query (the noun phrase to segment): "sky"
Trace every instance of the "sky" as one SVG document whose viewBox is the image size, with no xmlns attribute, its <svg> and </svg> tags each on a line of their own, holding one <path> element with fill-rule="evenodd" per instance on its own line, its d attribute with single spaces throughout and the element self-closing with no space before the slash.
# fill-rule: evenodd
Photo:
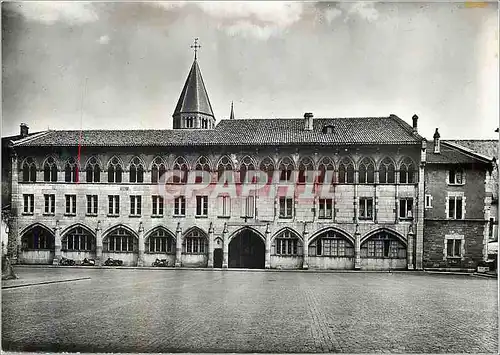
<svg viewBox="0 0 500 355">
<path fill-rule="evenodd" d="M 233 100 L 236 119 L 255 118 L 301 118 L 305 112 L 312 112 L 315 117 L 375 117 L 395 114 L 411 124 L 413 114 L 419 115 L 418 132 L 430 140 L 437 126 L 443 139 L 495 139 L 499 110 L 498 33 L 497 2 L 485 3 L 479 6 L 462 3 L 290 2 L 58 2 L 2 2 L 2 136 L 18 134 L 20 122 L 28 124 L 30 132 L 51 129 L 171 129 L 172 115 L 194 57 L 191 46 L 195 37 L 199 37 L 198 61 L 217 121 L 228 118 Z"/>
</svg>

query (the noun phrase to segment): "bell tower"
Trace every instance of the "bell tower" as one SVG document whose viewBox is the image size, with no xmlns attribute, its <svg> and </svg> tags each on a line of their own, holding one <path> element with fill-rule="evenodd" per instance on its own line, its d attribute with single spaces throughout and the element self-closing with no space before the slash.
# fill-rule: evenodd
<svg viewBox="0 0 500 355">
<path fill-rule="evenodd" d="M 194 60 L 181 94 L 173 114 L 173 129 L 213 129 L 215 126 L 215 118 L 213 112 L 197 61 L 197 50 L 202 47 L 198 43 L 198 38 L 195 38 L 194 44 L 190 47 L 194 49 Z"/>
</svg>

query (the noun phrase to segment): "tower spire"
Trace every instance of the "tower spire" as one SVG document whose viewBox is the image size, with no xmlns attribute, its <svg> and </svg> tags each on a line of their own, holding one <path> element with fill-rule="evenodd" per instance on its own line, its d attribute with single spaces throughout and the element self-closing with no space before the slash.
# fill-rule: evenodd
<svg viewBox="0 0 500 355">
<path fill-rule="evenodd" d="M 230 119 L 233 120 L 234 118 L 234 112 L 233 105 L 233 101 L 231 102 L 231 106 Z"/>
</svg>

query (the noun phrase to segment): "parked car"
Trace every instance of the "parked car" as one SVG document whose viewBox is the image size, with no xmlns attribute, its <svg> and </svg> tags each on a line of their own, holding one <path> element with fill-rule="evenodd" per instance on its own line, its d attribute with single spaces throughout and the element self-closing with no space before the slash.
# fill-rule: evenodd
<svg viewBox="0 0 500 355">
<path fill-rule="evenodd" d="M 123 261 L 118 259 L 108 258 L 104 263 L 104 265 L 109 266 L 119 266 L 123 265 Z"/>
<path fill-rule="evenodd" d="M 168 260 L 166 259 L 159 259 L 157 258 L 152 264 L 153 267 L 168 267 Z"/>
<path fill-rule="evenodd" d="M 59 265 L 64 266 L 73 266 L 75 265 L 75 261 L 74 260 L 63 257 L 62 257 L 60 261 L 59 260 Z"/>
<path fill-rule="evenodd" d="M 83 266 L 95 266 L 95 261 L 94 259 L 90 259 L 84 258 L 84 259 L 81 264 Z"/>
</svg>

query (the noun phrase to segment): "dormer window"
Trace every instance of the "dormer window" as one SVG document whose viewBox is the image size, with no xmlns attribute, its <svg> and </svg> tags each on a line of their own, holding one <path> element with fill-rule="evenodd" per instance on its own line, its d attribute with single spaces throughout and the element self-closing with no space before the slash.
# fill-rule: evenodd
<svg viewBox="0 0 500 355">
<path fill-rule="evenodd" d="M 328 126 L 324 126 L 322 132 L 326 134 L 329 134 L 334 133 L 334 126 L 332 125 L 326 125 Z"/>
</svg>

